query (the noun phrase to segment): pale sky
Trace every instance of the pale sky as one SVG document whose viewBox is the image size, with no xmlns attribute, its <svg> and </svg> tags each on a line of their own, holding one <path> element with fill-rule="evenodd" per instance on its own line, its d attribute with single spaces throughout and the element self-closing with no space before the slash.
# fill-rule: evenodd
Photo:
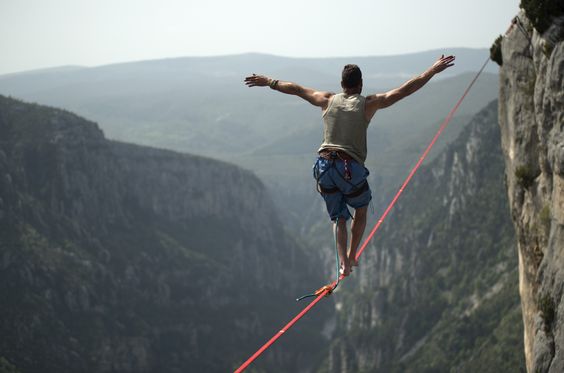
<svg viewBox="0 0 564 373">
<path fill-rule="evenodd" d="M 452 47 L 488 48 L 499 34 L 503 34 L 518 11 L 519 0 L 341 0 L 93 0 L 0 0 L 0 74 L 49 67 L 68 65 L 94 66 L 112 63 L 186 56 L 205 56 L 257 52 L 293 57 L 369 56 L 399 54 Z"/>
</svg>

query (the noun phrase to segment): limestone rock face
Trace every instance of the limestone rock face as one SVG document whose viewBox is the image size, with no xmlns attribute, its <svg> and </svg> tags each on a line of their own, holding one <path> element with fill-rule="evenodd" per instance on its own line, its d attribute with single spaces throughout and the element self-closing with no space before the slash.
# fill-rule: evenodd
<svg viewBox="0 0 564 373">
<path fill-rule="evenodd" d="M 528 372 L 564 372 L 564 304 L 563 299 L 564 269 L 564 44 L 562 37 L 564 30 L 564 19 L 555 19 L 553 25 L 542 36 L 533 28 L 523 11 L 518 16 L 519 22 L 511 28 L 501 42 L 503 61 L 500 72 L 499 121 L 506 171 L 506 184 L 511 213 L 517 235 L 519 258 L 520 291 L 525 329 L 524 340 Z"/>
</svg>

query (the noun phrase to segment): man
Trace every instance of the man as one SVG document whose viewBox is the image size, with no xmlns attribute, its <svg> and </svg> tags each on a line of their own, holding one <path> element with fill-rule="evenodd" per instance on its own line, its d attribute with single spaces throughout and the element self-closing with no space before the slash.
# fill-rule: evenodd
<svg viewBox="0 0 564 373">
<path fill-rule="evenodd" d="M 368 126 L 376 111 L 390 106 L 421 88 L 436 74 L 454 65 L 455 57 L 442 55 L 435 63 L 420 75 L 411 79 L 399 87 L 384 93 L 374 94 L 365 97 L 361 95 L 363 84 L 361 71 L 357 65 L 346 65 L 343 70 L 341 84 L 343 92 L 338 94 L 319 91 L 301 86 L 295 83 L 275 80 L 265 76 L 255 74 L 245 78 L 245 84 L 250 87 L 259 87 L 268 86 L 272 89 L 284 93 L 298 96 L 312 104 L 321 108 L 324 125 L 324 139 L 318 151 L 319 157 L 314 166 L 314 176 L 317 181 L 319 190 L 325 201 L 327 210 L 334 225 L 342 276 L 349 276 L 352 267 L 357 266 L 356 252 L 364 232 L 366 224 L 367 207 L 371 199 L 371 192 L 366 179 L 369 173 L 364 164 L 367 155 L 366 134 Z M 348 235 L 346 222 L 351 217 L 347 205 L 354 209 L 353 221 L 351 225 L 351 238 L 350 247 L 347 254 Z"/>
</svg>

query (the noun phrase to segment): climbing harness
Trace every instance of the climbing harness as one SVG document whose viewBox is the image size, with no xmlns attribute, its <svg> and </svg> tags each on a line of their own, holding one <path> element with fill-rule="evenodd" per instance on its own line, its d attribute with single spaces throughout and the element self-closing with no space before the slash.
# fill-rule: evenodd
<svg viewBox="0 0 564 373">
<path fill-rule="evenodd" d="M 321 185 L 319 180 L 332 168 L 334 168 L 339 177 L 352 187 L 353 191 L 345 195 L 345 197 L 352 198 L 356 197 L 360 195 L 369 188 L 368 182 L 365 180 L 358 184 L 354 184 L 349 181 L 352 179 L 352 173 L 350 169 L 350 162 L 354 159 L 344 152 L 336 150 L 323 150 L 319 153 L 319 157 L 314 167 L 317 191 L 321 194 L 332 194 L 338 192 L 340 188 L 336 187 L 328 188 Z M 318 171 L 318 167 L 320 158 L 328 160 L 331 162 L 330 166 L 320 173 Z M 337 160 L 343 161 L 344 170 L 344 174 L 342 174 L 337 170 L 336 165 Z M 334 184 L 336 184 L 334 180 L 331 178 Z"/>
<path fill-rule="evenodd" d="M 476 81 L 483 71 L 490 59 L 488 56 L 485 62 L 469 84 L 463 94 L 451 110 L 443 122 L 435 135 L 401 186 L 384 212 L 378 220 L 361 246 L 358 250 L 355 259 L 357 262 L 362 253 L 391 210 L 410 181 L 429 153 L 431 149 L 446 127 Z M 315 299 L 313 300 L 287 324 L 240 366 L 234 373 L 243 372 L 247 367 L 307 313 L 322 299 L 332 293 L 335 288 L 337 283 L 345 277 L 341 274 L 333 283 L 324 286 L 314 292 Z"/>
</svg>

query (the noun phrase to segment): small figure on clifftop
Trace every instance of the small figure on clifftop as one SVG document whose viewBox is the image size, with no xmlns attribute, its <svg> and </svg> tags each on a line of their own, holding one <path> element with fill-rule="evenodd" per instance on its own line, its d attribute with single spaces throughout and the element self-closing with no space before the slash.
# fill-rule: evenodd
<svg viewBox="0 0 564 373">
<path fill-rule="evenodd" d="M 312 104 L 321 108 L 324 127 L 323 142 L 318 150 L 318 158 L 313 168 L 313 172 L 320 192 L 325 201 L 328 213 L 336 231 L 338 251 L 342 276 L 349 276 L 352 267 L 357 266 L 356 252 L 365 230 L 368 205 L 372 197 L 367 178 L 369 171 L 364 165 L 367 154 L 367 128 L 376 111 L 390 106 L 421 88 L 436 74 L 453 65 L 455 57 L 442 55 L 434 64 L 421 74 L 404 83 L 399 87 L 390 91 L 366 96 L 361 95 L 363 84 L 361 71 L 357 65 L 350 64 L 343 67 L 341 85 L 344 92 L 337 94 L 307 88 L 295 83 L 272 79 L 266 76 L 254 74 L 245 78 L 245 84 L 250 87 L 269 87 L 280 92 L 298 96 Z M 354 209 L 353 221 L 351 225 L 351 235 L 350 246 L 347 251 L 348 236 L 347 221 L 351 216 L 347 204 Z"/>
</svg>

